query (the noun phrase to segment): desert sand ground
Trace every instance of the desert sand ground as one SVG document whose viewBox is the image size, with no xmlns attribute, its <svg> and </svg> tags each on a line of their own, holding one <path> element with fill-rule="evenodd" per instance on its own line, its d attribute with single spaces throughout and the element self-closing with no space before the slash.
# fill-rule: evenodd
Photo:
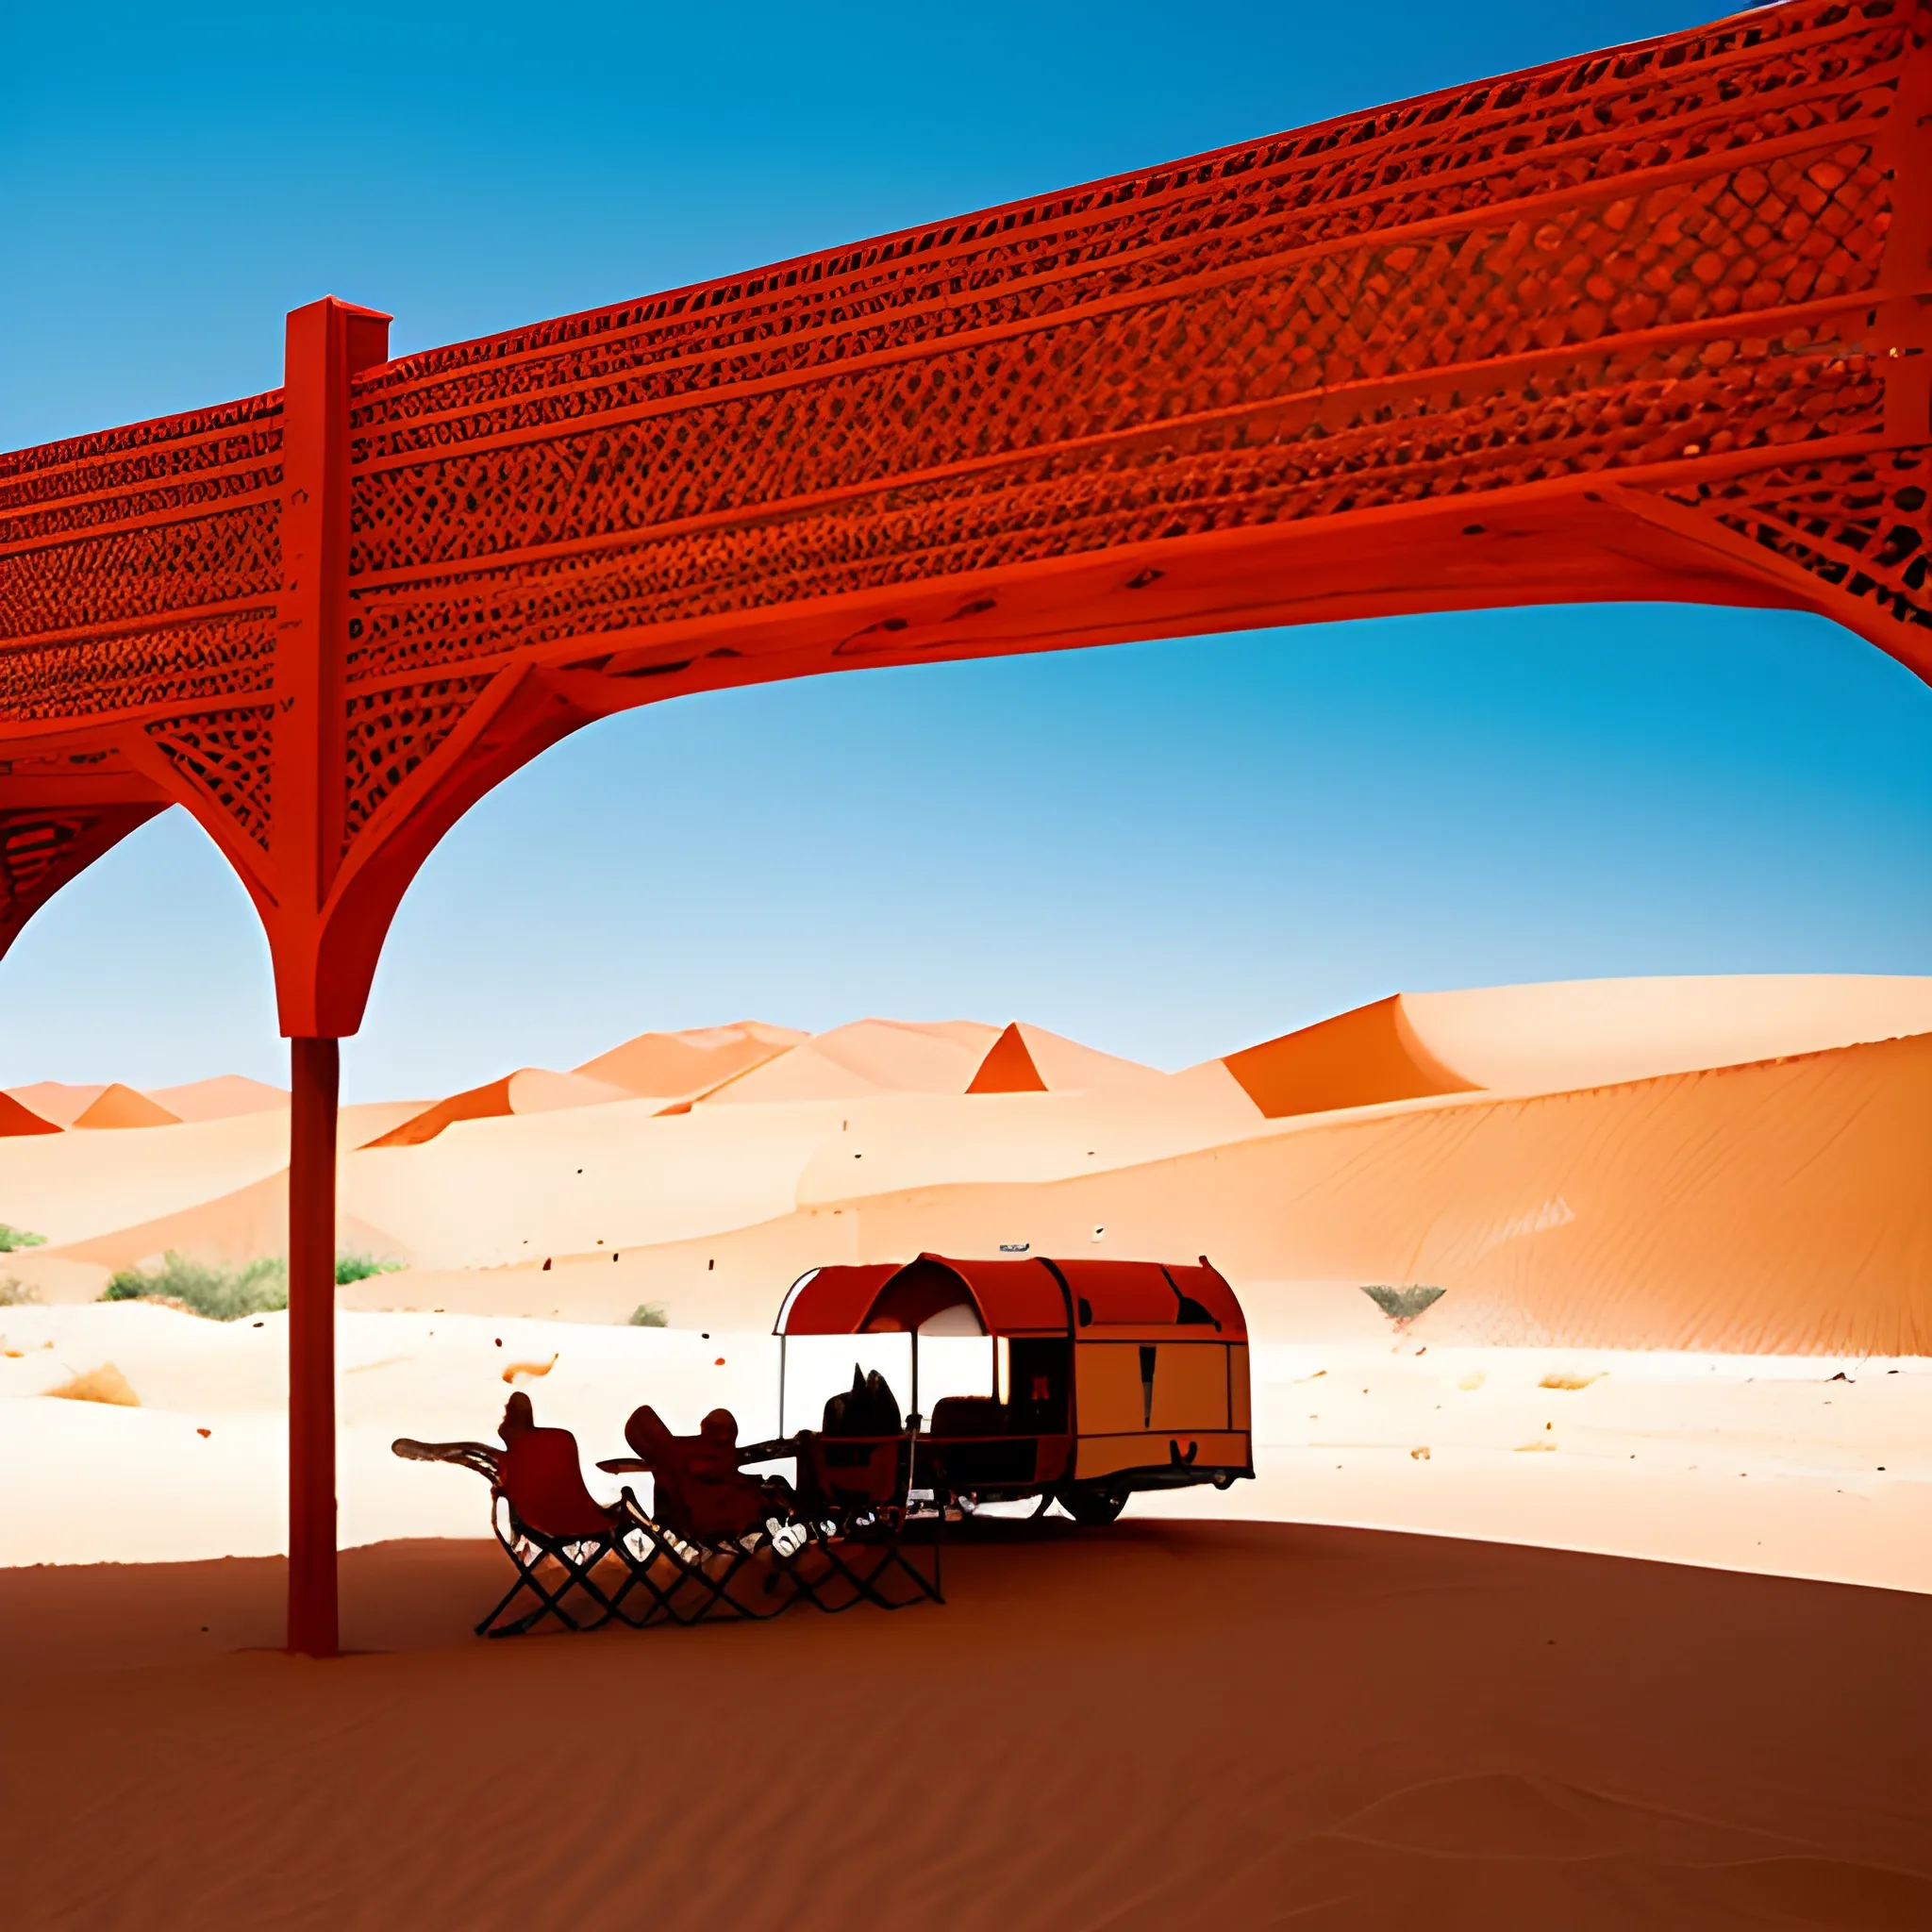
<svg viewBox="0 0 1932 1932">
<path fill-rule="evenodd" d="M 47 1237 L 0 1261 L 0 1730 L 9 1769 L 0 1856 L 23 1925 L 1932 1925 L 1932 980 L 1620 981 L 1397 997 L 1172 1074 L 1024 1025 L 867 1021 L 813 1038 L 757 1023 L 637 1039 L 575 1070 L 523 1069 L 462 1093 L 345 1112 L 340 1245 L 407 1265 L 341 1291 L 339 1391 L 347 1658 L 321 1667 L 277 1656 L 284 1526 L 284 1317 L 217 1324 L 153 1302 L 96 1302 L 110 1274 L 180 1252 L 230 1265 L 276 1251 L 285 1202 L 286 1105 L 258 1084 L 15 1089 L 0 1123 L 0 1220 Z M 1027 1249 L 1215 1259 L 1239 1290 L 1254 1334 L 1257 1481 L 1135 1502 L 1113 1531 L 978 1521 L 950 1553 L 947 1606 L 761 1626 L 487 1644 L 466 1634 L 506 1581 L 475 1476 L 392 1457 L 394 1436 L 489 1438 L 512 1387 L 598 1457 L 643 1399 L 683 1430 L 722 1403 L 753 1437 L 777 1429 L 776 1302 L 812 1264 Z M 902 1336 L 794 1347 L 786 1426 L 808 1420 L 858 1355 L 905 1387 Z M 979 1387 L 991 1343 L 926 1342 L 924 1389 Z M 1442 1288 L 1415 1318 L 1391 1322 L 1363 1288 Z"/>
<path fill-rule="evenodd" d="M 1136 1502 L 1132 1511 L 1392 1527 L 1932 1592 L 1932 1359 L 1722 1357 L 1633 1351 L 1438 1346 L 1368 1339 L 1255 1345 L 1256 1482 Z M 141 1303 L 0 1310 L 0 1464 L 13 1474 L 0 1497 L 0 1566 L 266 1556 L 283 1549 L 285 1501 L 284 1317 L 224 1324 Z M 663 1330 L 473 1316 L 356 1312 L 339 1323 L 340 1523 L 345 1543 L 487 1534 L 487 1490 L 467 1471 L 398 1462 L 389 1451 L 394 1438 L 491 1441 L 509 1387 L 529 1391 L 541 1420 L 575 1430 L 586 1463 L 624 1452 L 623 1421 L 643 1400 L 686 1433 L 714 1406 L 732 1409 L 747 1441 L 777 1431 L 777 1348 L 769 1333 Z M 906 1337 L 793 1343 L 787 1427 L 802 1425 L 861 1357 L 907 1392 Z M 933 1393 L 989 1386 L 986 1342 L 923 1343 L 923 1386 Z M 43 1398 L 109 1367 L 139 1406 Z M 615 1497 L 615 1481 L 588 1471 L 597 1494 Z"/>
<path fill-rule="evenodd" d="M 281 1566 L 275 1559 L 0 1573 L 8 1759 L 18 1766 L 0 1822 L 12 1924 L 23 1926 L 493 1927 L 1124 1928 L 1214 1927 L 1920 1927 L 1932 1922 L 1932 1783 L 1924 1777 L 1932 1598 L 1556 1552 L 1350 1529 L 1129 1520 L 1100 1533 L 1050 1523 L 955 1541 L 945 1606 L 667 1632 L 467 1643 L 450 1635 L 498 1581 L 493 1546 L 395 1541 L 351 1553 L 344 1564 L 348 1657 L 323 1666 L 277 1655 Z"/>
</svg>

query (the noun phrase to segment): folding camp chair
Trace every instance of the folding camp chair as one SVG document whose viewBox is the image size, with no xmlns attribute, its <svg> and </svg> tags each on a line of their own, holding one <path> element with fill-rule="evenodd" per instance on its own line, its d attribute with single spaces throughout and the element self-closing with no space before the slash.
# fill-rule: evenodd
<svg viewBox="0 0 1932 1932">
<path fill-rule="evenodd" d="M 794 1440 L 801 1513 L 813 1523 L 822 1560 L 816 1574 L 800 1576 L 799 1591 L 823 1610 L 836 1611 L 864 1601 L 885 1608 L 899 1608 L 921 1599 L 943 1602 L 941 1548 L 944 1514 L 937 1507 L 922 1511 L 912 1500 L 916 1429 L 886 1437 L 841 1437 L 803 1430 Z M 925 1572 L 909 1560 L 908 1532 L 922 1523 L 930 1530 L 930 1562 Z"/>
<path fill-rule="evenodd" d="M 648 1469 L 655 1483 L 649 1510 L 628 1487 L 613 1506 L 598 1504 L 583 1484 L 575 1439 L 567 1430 L 536 1428 L 527 1397 L 518 1395 L 506 1414 L 503 1449 L 474 1442 L 426 1443 L 402 1438 L 391 1446 L 405 1459 L 455 1462 L 487 1477 L 492 1488 L 491 1527 L 517 1570 L 516 1582 L 476 1628 L 490 1638 L 524 1634 L 550 1616 L 571 1630 L 592 1629 L 615 1620 L 639 1628 L 664 1622 L 771 1618 L 800 1600 L 830 1613 L 865 1602 L 893 1609 L 922 1599 L 941 1601 L 936 1516 L 930 1576 L 908 1560 L 900 1541 L 907 1514 L 895 1482 L 896 1454 L 876 1463 L 877 1481 L 862 1493 L 849 1486 L 832 1498 L 817 1484 L 810 1507 L 801 1507 L 785 1484 L 745 1475 L 738 1466 L 735 1421 L 717 1410 L 697 1439 L 674 1438 L 648 1407 L 634 1415 L 625 1434 L 639 1455 L 600 1463 L 614 1474 Z"/>
<path fill-rule="evenodd" d="M 614 1615 L 617 1603 L 594 1574 L 608 1557 L 620 1557 L 623 1527 L 616 1511 L 596 1503 L 582 1484 L 575 1439 L 568 1431 L 533 1428 L 514 1435 L 502 1450 L 475 1442 L 428 1443 L 402 1438 L 392 1444 L 393 1453 L 407 1459 L 448 1462 L 475 1470 L 492 1483 L 491 1527 L 518 1573 L 509 1591 L 475 1627 L 478 1636 L 522 1635 L 549 1616 L 575 1631 L 599 1627 Z M 515 1617 L 507 1613 L 527 1593 L 535 1607 Z"/>
</svg>

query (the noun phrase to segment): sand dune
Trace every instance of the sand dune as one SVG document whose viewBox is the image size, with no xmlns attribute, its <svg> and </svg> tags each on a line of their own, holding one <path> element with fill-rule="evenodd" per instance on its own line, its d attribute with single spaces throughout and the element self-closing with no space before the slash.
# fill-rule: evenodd
<svg viewBox="0 0 1932 1932">
<path fill-rule="evenodd" d="M 1879 1591 L 1358 1530 L 1129 1521 L 1105 1532 L 1050 1524 L 958 1537 L 947 1557 L 947 1605 L 714 1629 L 486 1643 L 459 1635 L 500 1587 L 502 1556 L 487 1542 L 386 1543 L 344 1557 L 345 1659 L 320 1666 L 276 1655 L 283 1568 L 277 1559 L 0 1574 L 8 1750 L 23 1765 L 1 1821 L 13 1923 L 24 1928 L 155 1923 L 148 1901 L 179 1924 L 719 1927 L 1168 1928 L 1441 1926 L 1452 1932 L 1786 1924 L 1906 1928 L 1932 1923 L 1932 1790 L 1924 1776 L 1932 1601 Z M 1795 1659 L 1828 1659 L 1829 1694 L 1784 1694 Z"/>
<path fill-rule="evenodd" d="M 291 1100 L 287 1090 L 231 1074 L 175 1086 L 146 1090 L 148 1097 L 184 1121 L 203 1121 L 287 1108 Z"/>
<path fill-rule="evenodd" d="M 1476 1090 L 1482 1083 L 1468 1079 L 1436 1058 L 1424 1044 L 1409 1018 L 1407 996 L 1395 995 L 1224 1058 L 1224 1063 L 1268 1119 L 1349 1108 Z"/>
<path fill-rule="evenodd" d="M 1017 1022 L 1009 1024 L 988 1051 L 965 1091 L 970 1093 L 1053 1091 L 1106 1087 L 1163 1078 L 1157 1070 L 1091 1049 L 1041 1028 Z"/>
<path fill-rule="evenodd" d="M 840 1100 L 702 1107 L 666 1118 L 648 1101 L 459 1124 L 424 1145 L 370 1147 L 343 1160 L 341 1197 L 361 1217 L 392 1232 L 427 1267 L 496 1267 L 549 1257 L 708 1238 L 782 1217 L 805 1204 L 841 1201 L 856 1191 L 924 1187 L 959 1181 L 1021 1182 L 1080 1174 L 1214 1145 L 1267 1125 L 1234 1081 L 1217 1067 L 1115 1090 L 994 1095 L 878 1093 Z"/>
<path fill-rule="evenodd" d="M 1932 1150 L 1932 1035 L 1787 1060 L 1517 1101 L 1474 1096 L 1339 1120 L 1310 1120 L 1136 1163 L 1117 1159 L 1054 1179 L 1001 1178 L 860 1190 L 846 1175 L 882 1178 L 919 1157 L 904 1101 L 886 1112 L 898 1141 L 891 1156 L 865 1132 L 863 1164 L 843 1151 L 853 1135 L 826 1136 L 823 1155 L 801 1173 L 791 1211 L 660 1241 L 558 1243 L 541 1280 L 514 1269 L 474 1280 L 488 1307 L 611 1321 L 649 1299 L 692 1325 L 756 1325 L 778 1284 L 821 1262 L 903 1259 L 922 1250 L 987 1255 L 1025 1243 L 1036 1253 L 1210 1254 L 1239 1288 L 1256 1333 L 1274 1338 L 1375 1333 L 1381 1325 L 1362 1284 L 1429 1285 L 1448 1291 L 1413 1326 L 1417 1341 L 1782 1353 L 1932 1353 L 1932 1226 L 1924 1177 Z M 987 1151 L 1017 1166 L 1044 1159 L 1045 1101 L 1067 1107 L 1084 1097 L 1008 1095 L 976 1103 L 1035 1115 L 1003 1124 Z M 439 1274 L 418 1290 L 402 1277 L 385 1290 L 415 1305 L 469 1306 L 461 1274 Z M 930 1159 L 967 1153 L 940 1121 Z"/>
<path fill-rule="evenodd" d="M 50 1081 L 42 1081 L 6 1090 L 8 1096 L 44 1119 L 63 1127 L 71 1125 L 80 1113 L 106 1091 L 106 1084 L 77 1085 Z"/>
<path fill-rule="evenodd" d="M 0 1137 L 58 1133 L 62 1130 L 59 1124 L 36 1113 L 10 1094 L 0 1092 Z"/>
<path fill-rule="evenodd" d="M 1305 1316 L 1292 1296 L 1276 1310 L 1272 1284 L 1327 1283 L 1354 1299 L 1356 1283 L 1432 1284 L 1450 1291 L 1416 1325 L 1419 1338 L 1740 1352 L 1932 1353 L 1932 1223 L 1924 1176 L 1932 1160 L 1932 1035 L 1772 1062 L 1523 1100 L 1471 1097 L 1360 1119 L 1298 1124 L 1261 1137 L 1136 1168 L 1042 1184 L 939 1188 L 841 1204 L 860 1224 L 858 1259 L 919 1251 L 986 1253 L 1023 1240 L 1042 1252 L 1209 1253 L 1240 1289 L 1257 1332 L 1279 1334 Z"/>
<path fill-rule="evenodd" d="M 971 1142 L 935 1096 L 852 1104 L 842 1123 L 822 1122 L 815 1151 L 809 1117 L 788 1119 L 799 1140 L 766 1146 L 792 1174 L 774 1171 L 763 1195 L 712 1196 L 711 1224 L 666 1239 L 708 1161 L 692 1142 L 671 1171 L 668 1218 L 644 1213 L 638 1190 L 606 1195 L 603 1249 L 558 1216 L 545 1224 L 553 1267 L 539 1279 L 513 1269 L 475 1284 L 492 1307 L 609 1320 L 654 1300 L 691 1325 L 753 1325 L 781 1282 L 820 1262 L 902 1259 L 923 1249 L 985 1255 L 1024 1243 L 1035 1251 L 1210 1255 L 1239 1287 L 1257 1333 L 1278 1337 L 1376 1330 L 1361 1284 L 1430 1285 L 1449 1291 L 1416 1324 L 1417 1340 L 1777 1352 L 1932 1353 L 1932 1225 L 1924 1176 L 1932 1158 L 1932 1036 L 1522 1101 L 1466 1095 L 1367 1115 L 1245 1129 L 1204 1100 L 1191 1150 L 1150 1145 L 1185 1125 L 1171 1110 L 1143 1124 L 1152 1158 L 1133 1159 L 1124 1112 L 1089 1095 L 986 1095 L 972 1106 L 991 1110 L 983 1141 Z M 559 1187 L 508 1138 L 489 1163 L 492 1203 L 506 1207 L 521 1179 L 533 1216 Z M 378 1224 L 419 1230 L 425 1259 L 451 1252 L 407 1194 L 376 1202 L 358 1179 L 351 1197 Z M 435 1287 L 388 1286 L 413 1305 L 467 1306 L 463 1277 L 438 1274 Z M 633 1137 L 612 1171 L 649 1167 L 643 1137 Z M 755 1158 L 750 1138 L 715 1142 Z"/>
<path fill-rule="evenodd" d="M 288 1158 L 288 1114 L 281 1110 L 252 1112 L 163 1127 L 51 1135 L 7 1140 L 0 1157 L 0 1218 L 45 1236 L 55 1249 L 215 1201 L 284 1168 Z M 341 1144 L 345 1150 L 419 1110 L 415 1102 L 346 1107 L 341 1115 Z M 6 1272 L 34 1281 L 45 1249 L 12 1256 Z"/>
<path fill-rule="evenodd" d="M 433 1139 L 456 1122 L 554 1111 L 565 1108 L 599 1105 L 633 1097 L 625 1088 L 575 1074 L 562 1074 L 537 1068 L 525 1068 L 512 1074 L 445 1098 L 362 1144 L 372 1147 L 417 1145 Z"/>
<path fill-rule="evenodd" d="M 8 1090 L 9 1096 L 57 1125 L 165 1125 L 169 1122 L 139 1105 L 143 1100 L 172 1120 L 200 1122 L 287 1108 L 288 1091 L 233 1074 L 169 1087 L 141 1091 L 116 1084 L 75 1085 L 49 1081 Z M 84 1120 L 111 1091 L 118 1097 L 108 1110 L 108 1117 Z"/>
<path fill-rule="evenodd" d="M 608 1320 L 652 1300 L 696 1326 L 736 1321 L 815 1261 L 902 1258 L 923 1248 L 1214 1255 L 1271 1333 L 1363 1320 L 1362 1283 L 1446 1289 L 1417 1332 L 1463 1339 L 1786 1351 L 1932 1347 L 1932 1216 L 1923 1178 L 1932 1137 L 1925 1035 L 1735 1068 L 1567 1087 L 1583 1070 L 1774 1045 L 1886 1030 L 1918 1016 L 1932 982 L 1812 976 L 1771 980 L 1619 981 L 1392 998 L 1177 1075 L 1158 1074 L 1024 1024 L 859 1023 L 801 1042 L 752 1022 L 698 1035 L 641 1036 L 606 1061 L 646 1086 L 769 1054 L 682 1112 L 589 1076 L 528 1070 L 432 1106 L 348 1110 L 340 1189 L 349 1244 L 411 1259 L 425 1278 L 379 1285 L 399 1306 L 478 1307 Z M 53 1300 L 96 1292 L 97 1273 L 174 1246 L 235 1262 L 282 1247 L 273 1225 L 287 1115 L 261 1111 L 175 1126 L 0 1139 L 0 1217 L 50 1237 L 8 1270 Z M 1533 1074 L 1555 1091 L 1507 1095 Z"/>
<path fill-rule="evenodd" d="M 1000 1030 L 977 1022 L 911 1023 L 867 1019 L 813 1037 L 773 1060 L 731 1080 L 704 1103 L 707 1107 L 804 1100 L 834 1100 L 889 1091 L 915 1091 L 963 1094 Z"/>
<path fill-rule="evenodd" d="M 181 1117 L 147 1095 L 120 1083 L 111 1083 L 75 1117 L 72 1124 L 76 1129 L 127 1129 L 180 1124 Z"/>
<path fill-rule="evenodd" d="M 675 1100 L 705 1092 L 805 1041 L 809 1035 L 760 1022 L 747 1021 L 716 1027 L 671 1033 L 646 1032 L 573 1070 L 587 1078 L 614 1085 L 638 1097 Z"/>
<path fill-rule="evenodd" d="M 0 1159 L 0 1217 L 42 1234 L 57 1245 L 196 1206 L 274 1173 L 288 1161 L 287 1115 L 258 1113 L 174 1126 L 9 1140 Z"/>
<path fill-rule="evenodd" d="M 1796 1055 L 1932 1031 L 1932 978 L 1846 974 L 1778 974 L 1579 981 L 1403 995 L 1405 1013 L 1426 1050 L 1474 1084 L 1501 1093 L 1547 1092 Z"/>
<path fill-rule="evenodd" d="M 1513 1094 L 1545 1093 L 1867 1043 L 1932 1030 L 1932 978 L 1846 974 L 1790 974 L 1618 979 L 1549 983 L 1391 996 L 1225 1057 L 1225 1063 L 1271 1119 L 1476 1090 Z"/>
<path fill-rule="evenodd" d="M 77 1264 L 108 1272 L 154 1266 L 170 1250 L 200 1259 L 233 1262 L 288 1253 L 288 1185 L 286 1168 L 224 1196 L 144 1222 L 44 1251 L 46 1262 Z M 408 1250 L 391 1236 L 344 1208 L 337 1217 L 337 1251 L 369 1255 L 378 1260 L 409 1260 Z M 49 1299 L 69 1299 L 64 1292 Z"/>
</svg>

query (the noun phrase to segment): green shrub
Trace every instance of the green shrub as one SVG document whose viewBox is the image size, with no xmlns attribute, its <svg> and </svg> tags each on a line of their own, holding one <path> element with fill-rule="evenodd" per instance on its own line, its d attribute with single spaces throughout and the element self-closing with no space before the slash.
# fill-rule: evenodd
<svg viewBox="0 0 1932 1932">
<path fill-rule="evenodd" d="M 0 1252 L 10 1252 L 20 1248 L 44 1244 L 46 1237 L 0 1223 Z"/>
<path fill-rule="evenodd" d="M 260 1257 L 238 1267 L 196 1260 L 170 1250 L 158 1273 L 122 1270 L 113 1274 L 100 1300 L 153 1299 L 172 1302 L 208 1319 L 226 1321 L 285 1309 L 288 1304 L 288 1264 L 281 1257 Z M 406 1264 L 377 1260 L 365 1254 L 338 1254 L 335 1264 L 335 1282 L 340 1286 L 399 1269 Z"/>
<path fill-rule="evenodd" d="M 335 1279 L 338 1287 L 403 1269 L 407 1264 L 392 1260 L 377 1260 L 367 1253 L 344 1254 L 337 1255 L 335 1265 Z"/>
<path fill-rule="evenodd" d="M 288 1302 L 288 1272 L 286 1260 L 277 1257 L 258 1257 L 238 1267 L 199 1261 L 169 1250 L 159 1272 L 149 1274 L 126 1269 L 112 1275 L 101 1300 L 163 1299 L 175 1302 L 204 1317 L 224 1322 L 286 1308 Z"/>
<path fill-rule="evenodd" d="M 1413 1285 L 1397 1288 L 1384 1285 L 1364 1285 L 1361 1290 L 1391 1320 L 1400 1323 L 1413 1321 L 1447 1291 L 1439 1287 Z"/>
<path fill-rule="evenodd" d="M 658 1304 L 645 1303 L 640 1305 L 629 1317 L 628 1325 L 660 1328 L 668 1326 L 668 1318 L 665 1308 Z"/>
</svg>

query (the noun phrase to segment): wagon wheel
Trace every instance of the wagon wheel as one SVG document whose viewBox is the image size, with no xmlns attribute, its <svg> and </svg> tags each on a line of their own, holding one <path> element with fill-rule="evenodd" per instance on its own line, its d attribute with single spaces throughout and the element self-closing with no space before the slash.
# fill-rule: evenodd
<svg viewBox="0 0 1932 1932">
<path fill-rule="evenodd" d="M 1064 1483 L 1055 1492 L 1056 1499 L 1076 1523 L 1095 1526 L 1109 1524 L 1119 1517 L 1127 1499 L 1126 1491 L 1114 1489 L 1102 1482 Z"/>
</svg>

